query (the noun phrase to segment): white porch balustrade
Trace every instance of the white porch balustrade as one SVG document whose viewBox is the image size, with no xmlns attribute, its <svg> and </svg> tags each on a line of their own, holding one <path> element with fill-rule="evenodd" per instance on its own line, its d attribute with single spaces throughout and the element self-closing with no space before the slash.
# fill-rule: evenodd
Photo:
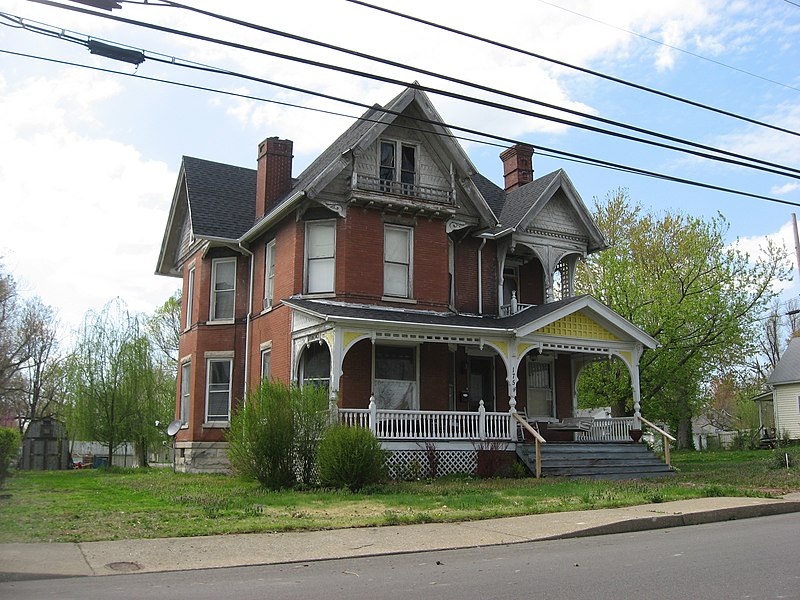
<svg viewBox="0 0 800 600">
<path fill-rule="evenodd" d="M 456 411 L 423 411 L 378 409 L 372 401 L 368 409 L 338 409 L 339 421 L 344 424 L 368 427 L 379 440 L 438 440 L 469 441 L 492 440 L 515 441 L 516 429 L 512 424 L 512 418 L 509 412 L 487 412 L 481 404 L 478 412 Z"/>
<path fill-rule="evenodd" d="M 629 431 L 634 427 L 634 417 L 623 417 L 618 418 L 594 419 L 590 431 L 576 434 L 576 441 L 598 441 L 609 442 L 630 441 Z"/>
<path fill-rule="evenodd" d="M 509 412 L 486 412 L 481 404 L 479 411 L 423 411 L 378 409 L 372 402 L 369 409 L 353 409 L 341 408 L 337 410 L 339 422 L 346 425 L 368 427 L 378 439 L 390 441 L 411 440 L 464 441 L 517 441 L 516 424 Z M 629 432 L 633 427 L 634 417 L 594 419 L 590 432 L 576 432 L 575 441 L 630 442 Z"/>
</svg>

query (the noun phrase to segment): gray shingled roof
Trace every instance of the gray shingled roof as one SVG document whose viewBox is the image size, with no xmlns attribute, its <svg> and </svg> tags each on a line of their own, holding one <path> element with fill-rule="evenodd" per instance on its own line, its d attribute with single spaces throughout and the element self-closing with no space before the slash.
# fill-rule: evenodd
<svg viewBox="0 0 800 600">
<path fill-rule="evenodd" d="M 501 188 L 479 173 L 475 173 L 471 178 L 473 182 L 495 215 L 498 219 L 503 209 L 504 204 L 506 200 L 506 192 Z"/>
<path fill-rule="evenodd" d="M 560 169 L 506 193 L 506 199 L 500 217 L 502 225 L 510 227 L 517 227 L 527 213 L 540 197 L 552 182 L 560 176 L 561 171 Z"/>
<path fill-rule="evenodd" d="M 514 315 L 506 317 L 467 315 L 450 312 L 442 312 L 402 309 L 324 300 L 316 300 L 294 297 L 283 300 L 284 304 L 334 318 L 353 318 L 407 324 L 432 325 L 481 329 L 501 329 L 510 330 L 519 328 L 565 306 L 580 300 L 583 296 L 531 307 Z"/>
<path fill-rule="evenodd" d="M 767 384 L 772 385 L 800 382 L 800 338 L 794 337 L 790 341 L 788 346 L 775 368 L 767 380 Z"/>
<path fill-rule="evenodd" d="M 252 226 L 255 219 L 256 170 L 184 156 L 183 164 L 191 213 L 193 235 L 200 237 L 215 237 L 229 239 L 237 239 Z"/>
</svg>

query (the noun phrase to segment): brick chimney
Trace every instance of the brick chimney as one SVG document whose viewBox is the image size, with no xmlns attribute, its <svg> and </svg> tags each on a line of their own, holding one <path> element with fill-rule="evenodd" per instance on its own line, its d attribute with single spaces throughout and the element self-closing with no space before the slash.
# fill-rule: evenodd
<svg viewBox="0 0 800 600">
<path fill-rule="evenodd" d="M 275 201 L 291 188 L 292 178 L 292 157 L 293 142 L 289 140 L 283 140 L 276 137 L 270 137 L 259 144 L 257 165 L 256 218 L 260 218 L 274 205 Z"/>
<path fill-rule="evenodd" d="M 500 157 L 503 162 L 504 171 L 505 191 L 511 191 L 533 180 L 533 166 L 532 162 L 533 150 L 532 146 L 525 144 L 518 144 L 500 153 Z"/>
</svg>

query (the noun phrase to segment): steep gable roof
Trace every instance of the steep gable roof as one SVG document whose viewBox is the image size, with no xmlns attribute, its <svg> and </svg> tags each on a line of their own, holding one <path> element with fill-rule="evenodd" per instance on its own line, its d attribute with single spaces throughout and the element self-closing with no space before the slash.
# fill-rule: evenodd
<svg viewBox="0 0 800 600">
<path fill-rule="evenodd" d="M 236 240 L 253 225 L 255 211 L 256 183 L 256 170 L 184 156 L 183 161 L 193 232 L 196 237 L 210 237 Z"/>
<path fill-rule="evenodd" d="M 772 385 L 776 385 L 800 382 L 800 338 L 794 337 L 790 341 L 788 346 L 770 375 L 767 380 L 767 384 Z"/>
<path fill-rule="evenodd" d="M 568 176 L 562 168 L 507 193 L 500 219 L 503 226 L 519 230 L 529 227 L 548 205 L 558 196 L 566 198 L 566 208 L 572 214 L 571 223 L 581 229 L 588 239 L 588 252 L 595 252 L 608 247 L 604 237 Z M 565 207 L 559 207 L 563 211 Z"/>
<path fill-rule="evenodd" d="M 220 239 L 235 241 L 252 226 L 254 220 L 256 187 L 256 170 L 184 156 L 182 161 L 157 264 L 156 273 L 177 276 L 176 263 L 181 248 L 197 239 L 207 240 Z"/>
<path fill-rule="evenodd" d="M 309 165 L 298 177 L 292 187 L 257 224 L 241 237 L 246 240 L 258 236 L 274 219 L 282 216 L 304 196 L 312 198 L 346 168 L 351 160 L 344 156 L 350 152 L 357 153 L 365 151 L 407 109 L 412 106 L 421 113 L 422 118 L 419 132 L 423 135 L 431 133 L 441 152 L 447 153 L 459 171 L 465 178 L 464 182 L 468 194 L 485 220 L 493 225 L 497 223 L 496 216 L 481 193 L 470 179 L 477 171 L 461 146 L 454 139 L 452 132 L 446 126 L 434 124 L 444 122 L 424 92 L 409 86 L 384 107 L 377 104 L 368 110 Z"/>
</svg>

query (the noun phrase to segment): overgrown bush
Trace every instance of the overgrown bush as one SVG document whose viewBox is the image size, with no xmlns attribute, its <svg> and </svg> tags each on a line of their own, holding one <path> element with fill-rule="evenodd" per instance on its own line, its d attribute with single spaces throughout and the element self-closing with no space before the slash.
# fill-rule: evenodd
<svg viewBox="0 0 800 600">
<path fill-rule="evenodd" d="M 315 469 L 317 460 L 317 451 L 323 435 L 329 423 L 327 390 L 320 387 L 307 385 L 301 388 L 293 387 L 291 392 L 294 420 L 295 439 L 294 448 L 297 465 L 297 473 L 302 483 L 309 485 L 316 481 Z"/>
<path fill-rule="evenodd" d="M 353 426 L 335 425 L 326 430 L 318 449 L 318 467 L 320 483 L 325 486 L 337 488 L 347 488 L 354 492 L 368 485 L 376 483 L 385 477 L 385 455 L 380 443 L 367 428 Z"/>
<path fill-rule="evenodd" d="M 328 422 L 327 403 L 327 394 L 325 390 L 316 386 L 289 387 L 279 381 L 264 381 L 258 388 L 247 395 L 245 401 L 233 415 L 227 440 L 229 444 L 228 455 L 234 472 L 246 477 L 256 479 L 267 489 L 280 489 L 294 486 L 298 477 L 305 484 L 314 483 L 317 448 Z"/>
<path fill-rule="evenodd" d="M 290 389 L 283 383 L 272 381 L 264 381 L 259 387 L 248 393 L 244 401 L 233 414 L 227 439 L 229 444 L 228 455 L 233 471 L 242 476 L 255 479 L 264 487 L 274 490 L 291 487 L 295 483 L 294 456 L 295 426 Z"/>
<path fill-rule="evenodd" d="M 17 458 L 20 442 L 20 437 L 17 429 L 0 427 L 0 488 L 2 488 L 6 479 L 11 474 L 11 467 L 13 460 Z"/>
<path fill-rule="evenodd" d="M 770 467 L 774 469 L 797 469 L 800 465 L 800 447 L 784 447 L 773 450 L 770 462 Z"/>
</svg>

